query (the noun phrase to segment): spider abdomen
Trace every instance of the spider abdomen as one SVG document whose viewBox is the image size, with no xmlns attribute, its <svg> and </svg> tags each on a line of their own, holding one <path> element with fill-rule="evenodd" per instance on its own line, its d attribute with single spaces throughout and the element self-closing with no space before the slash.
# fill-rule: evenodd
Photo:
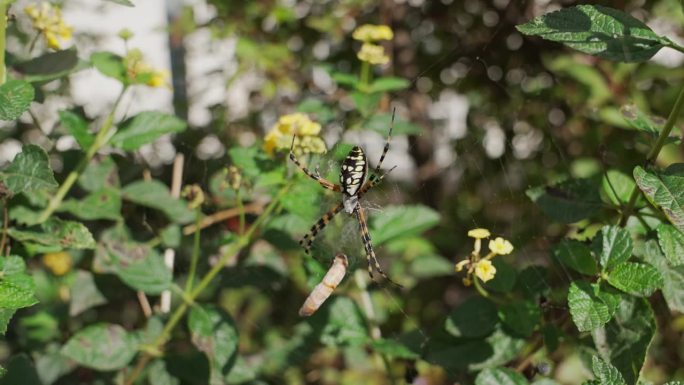
<svg viewBox="0 0 684 385">
<path fill-rule="evenodd" d="M 349 196 L 355 196 L 363 184 L 366 178 L 368 166 L 366 157 L 363 149 L 355 145 L 342 162 L 340 180 L 342 191 Z"/>
</svg>

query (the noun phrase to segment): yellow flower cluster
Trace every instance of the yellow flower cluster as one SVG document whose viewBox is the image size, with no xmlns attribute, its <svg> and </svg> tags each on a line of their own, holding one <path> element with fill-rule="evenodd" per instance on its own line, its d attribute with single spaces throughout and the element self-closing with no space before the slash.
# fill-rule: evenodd
<svg viewBox="0 0 684 385">
<path fill-rule="evenodd" d="M 124 65 L 126 68 L 127 77 L 132 84 L 144 84 L 153 87 L 161 87 L 168 86 L 167 80 L 169 76 L 168 71 L 157 69 L 151 66 L 143 60 L 143 54 L 141 50 L 137 49 L 130 49 L 123 59 Z"/>
<path fill-rule="evenodd" d="M 391 40 L 393 37 L 393 32 L 387 25 L 376 25 L 366 24 L 359 27 L 353 32 L 352 37 L 356 40 L 362 41 L 363 44 L 360 50 L 357 54 L 359 60 L 376 65 L 382 65 L 388 63 L 390 59 L 385 53 L 383 46 L 374 43 L 380 40 Z"/>
<path fill-rule="evenodd" d="M 325 153 L 327 150 L 325 143 L 320 137 L 321 125 L 311 120 L 306 114 L 300 113 L 294 113 L 282 116 L 265 137 L 264 144 L 264 149 L 268 154 L 273 154 L 275 150 L 289 150 L 292 145 L 296 155 L 308 153 Z"/>
<path fill-rule="evenodd" d="M 43 2 L 38 5 L 32 4 L 25 7 L 24 10 L 31 20 L 33 26 L 44 38 L 48 47 L 54 50 L 59 50 L 61 47 L 60 41 L 70 40 L 72 36 L 72 27 L 67 25 L 62 17 L 61 9 L 57 6 L 47 2 Z"/>
<path fill-rule="evenodd" d="M 60 251 L 62 252 L 48 253 L 44 254 L 42 258 L 43 263 L 54 275 L 61 276 L 65 274 L 71 270 L 72 263 L 72 259 L 70 254 L 64 251 Z"/>
<path fill-rule="evenodd" d="M 484 283 L 494 278 L 496 270 L 491 261 L 492 258 L 497 255 L 505 255 L 510 254 L 513 250 L 513 245 L 506 239 L 499 237 L 489 241 L 488 245 L 489 249 L 489 253 L 483 257 L 480 255 L 482 239 L 490 237 L 490 233 L 488 229 L 479 228 L 468 231 L 468 236 L 475 239 L 473 250 L 468 258 L 459 262 L 455 266 L 455 271 L 459 272 L 467 268 L 467 276 L 462 280 L 467 287 L 473 282 L 473 275 Z"/>
</svg>

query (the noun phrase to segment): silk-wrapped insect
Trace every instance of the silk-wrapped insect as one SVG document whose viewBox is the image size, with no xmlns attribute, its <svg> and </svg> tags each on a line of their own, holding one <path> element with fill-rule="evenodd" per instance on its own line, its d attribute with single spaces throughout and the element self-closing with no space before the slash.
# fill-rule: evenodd
<svg viewBox="0 0 684 385">
<path fill-rule="evenodd" d="M 336 255 L 330 268 L 320 283 L 316 285 L 316 286 L 307 298 L 299 311 L 299 315 L 303 317 L 308 317 L 318 310 L 320 307 L 332 293 L 342 280 L 346 274 L 348 266 L 348 260 L 345 254 L 340 253 Z"/>
</svg>

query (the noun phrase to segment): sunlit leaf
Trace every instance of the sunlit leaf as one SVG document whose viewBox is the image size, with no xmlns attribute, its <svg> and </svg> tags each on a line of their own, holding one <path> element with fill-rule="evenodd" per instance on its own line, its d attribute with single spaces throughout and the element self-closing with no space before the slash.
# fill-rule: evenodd
<svg viewBox="0 0 684 385">
<path fill-rule="evenodd" d="M 663 286 L 663 278 L 657 269 L 652 266 L 647 264 L 629 262 L 625 262 L 618 265 L 608 274 L 607 281 L 613 286 L 632 295 L 646 297 L 651 295 L 654 291 Z"/>
<path fill-rule="evenodd" d="M 162 257 L 156 250 L 149 247 L 147 245 L 131 242 L 108 240 L 106 244 L 111 271 L 115 273 L 124 283 L 133 288 L 149 294 L 158 294 L 170 287 L 172 280 L 172 273 L 166 266 Z"/>
<path fill-rule="evenodd" d="M 55 189 L 58 185 L 54 178 L 53 172 L 49 165 L 48 157 L 44 150 L 40 147 L 35 145 L 26 145 L 22 147 L 22 152 L 17 155 L 9 166 L 0 172 L 0 180 L 14 195 L 27 191 L 31 191 L 41 189 L 51 190 Z"/>
<path fill-rule="evenodd" d="M 673 266 L 669 264 L 667 260 L 661 252 L 654 240 L 646 242 L 644 255 L 644 259 L 655 267 L 659 271 L 663 279 L 662 292 L 669 308 L 673 311 L 684 313 L 684 265 Z"/>
<path fill-rule="evenodd" d="M 372 349 L 386 357 L 390 359 L 415 359 L 419 357 L 419 355 L 400 342 L 396 340 L 392 339 L 382 339 L 373 340 L 370 345 Z"/>
<path fill-rule="evenodd" d="M 662 250 L 671 266 L 676 266 L 684 264 L 684 234 L 679 230 L 673 226 L 665 224 L 661 224 L 657 228 L 658 241 Z"/>
<path fill-rule="evenodd" d="M 600 263 L 604 270 L 609 270 L 626 261 L 631 257 L 633 248 L 633 242 L 628 232 L 623 228 L 616 226 L 604 226 L 601 231 L 594 240 L 594 247 L 597 252 Z"/>
<path fill-rule="evenodd" d="M 684 164 L 675 164 L 668 167 L 664 172 L 647 171 L 641 167 L 637 166 L 634 170 L 634 176 L 638 186 L 650 202 L 661 209 L 673 225 L 680 231 L 684 231 L 684 194 L 680 194 L 684 189 Z"/>
<path fill-rule="evenodd" d="M 440 219 L 439 213 L 426 206 L 413 205 L 415 206 L 387 206 L 379 213 L 372 216 L 371 223 L 371 234 L 374 245 L 380 245 L 390 240 L 398 238 L 419 235 L 426 230 L 436 225 Z"/>
<path fill-rule="evenodd" d="M 59 111 L 59 118 L 61 123 L 74 138 L 82 149 L 88 149 L 92 144 L 94 140 L 94 136 L 89 131 L 87 122 L 82 117 L 71 111 Z"/>
<path fill-rule="evenodd" d="M 602 360 L 596 356 L 592 356 L 592 370 L 597 378 L 601 385 L 626 385 L 625 381 L 619 371 L 613 366 L 609 363 Z"/>
<path fill-rule="evenodd" d="M 10 121 L 19 118 L 29 107 L 34 98 L 34 88 L 30 83 L 19 80 L 9 80 L 0 86 L 0 120 Z"/>
<path fill-rule="evenodd" d="M 64 346 L 62 350 L 62 354 L 69 358 L 86 367 L 104 371 L 118 370 L 126 366 L 133 358 L 137 351 L 137 343 L 134 337 L 119 325 L 111 324 L 95 324 L 87 327 L 79 331 L 73 336 L 69 340 Z"/>
<path fill-rule="evenodd" d="M 103 51 L 93 53 L 90 57 L 90 61 L 97 70 L 104 75 L 118 80 L 124 82 L 126 78 L 126 69 L 123 62 L 123 58 L 110 52 Z"/>
<path fill-rule="evenodd" d="M 475 380 L 475 385 L 525 385 L 530 384 L 523 375 L 509 368 L 490 368 L 482 371 L 478 374 Z"/>
<path fill-rule="evenodd" d="M 407 88 L 410 86 L 410 82 L 404 78 L 390 77 L 382 77 L 373 81 L 370 86 L 368 92 L 388 92 L 402 90 Z"/>
<path fill-rule="evenodd" d="M 0 256 L 0 308 L 9 310 L 22 308 L 34 305 L 39 302 L 35 296 L 35 285 L 31 276 L 25 274 L 25 264 L 22 258 L 10 255 L 6 257 Z M 14 312 L 2 314 L 9 319 Z"/>
<path fill-rule="evenodd" d="M 23 230 L 12 228 L 8 232 L 11 237 L 21 242 L 31 242 L 39 245 L 59 247 L 61 249 L 91 249 L 95 247 L 95 242 L 92 235 L 86 226 L 79 222 L 61 220 L 53 217 L 39 226 Z"/>
<path fill-rule="evenodd" d="M 563 9 L 540 16 L 525 24 L 516 27 L 522 34 L 539 36 L 545 39 L 563 43 L 582 52 L 611 60 L 627 62 L 641 62 L 649 59 L 664 46 L 668 45 L 668 40 L 655 34 L 648 26 L 624 12 L 611 8 L 595 5 L 581 5 Z"/>
<path fill-rule="evenodd" d="M 612 317 L 616 310 L 619 303 L 619 297 L 606 291 L 602 291 L 597 284 L 590 284 L 584 281 L 573 281 L 570 286 L 568 294 L 568 304 L 572 318 L 579 331 L 590 331 L 600 327 L 607 323 Z"/>
<path fill-rule="evenodd" d="M 121 196 L 118 189 L 110 188 L 106 188 L 79 199 L 70 199 L 63 202 L 58 211 L 66 211 L 83 220 L 95 220 L 100 219 L 119 220 L 121 217 Z"/>
</svg>

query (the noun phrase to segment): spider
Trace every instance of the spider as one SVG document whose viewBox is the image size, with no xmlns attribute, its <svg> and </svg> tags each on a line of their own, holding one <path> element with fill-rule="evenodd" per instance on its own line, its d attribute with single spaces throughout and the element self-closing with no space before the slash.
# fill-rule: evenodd
<svg viewBox="0 0 684 385">
<path fill-rule="evenodd" d="M 290 159 L 308 176 L 319 183 L 322 187 L 342 194 L 342 201 L 327 212 L 311 227 L 309 232 L 298 242 L 304 247 L 306 253 L 309 254 L 314 238 L 329 222 L 334 216 L 343 210 L 349 214 L 354 215 L 359 223 L 360 232 L 368 263 L 368 273 L 373 280 L 373 264 L 376 271 L 389 282 L 397 286 L 402 287 L 390 279 L 381 268 L 374 251 L 366 220 L 365 212 L 359 201 L 362 196 L 382 181 L 384 177 L 392 171 L 396 166 L 381 174 L 381 166 L 389 149 L 394 121 L 395 112 L 393 112 L 388 136 L 379 161 L 371 176 L 366 179 L 368 175 L 368 162 L 363 149 L 358 146 L 354 146 L 342 162 L 339 185 L 325 179 L 321 177 L 318 167 L 312 172 L 298 161 L 293 151 L 294 143 L 294 136 L 289 155 Z"/>
</svg>

